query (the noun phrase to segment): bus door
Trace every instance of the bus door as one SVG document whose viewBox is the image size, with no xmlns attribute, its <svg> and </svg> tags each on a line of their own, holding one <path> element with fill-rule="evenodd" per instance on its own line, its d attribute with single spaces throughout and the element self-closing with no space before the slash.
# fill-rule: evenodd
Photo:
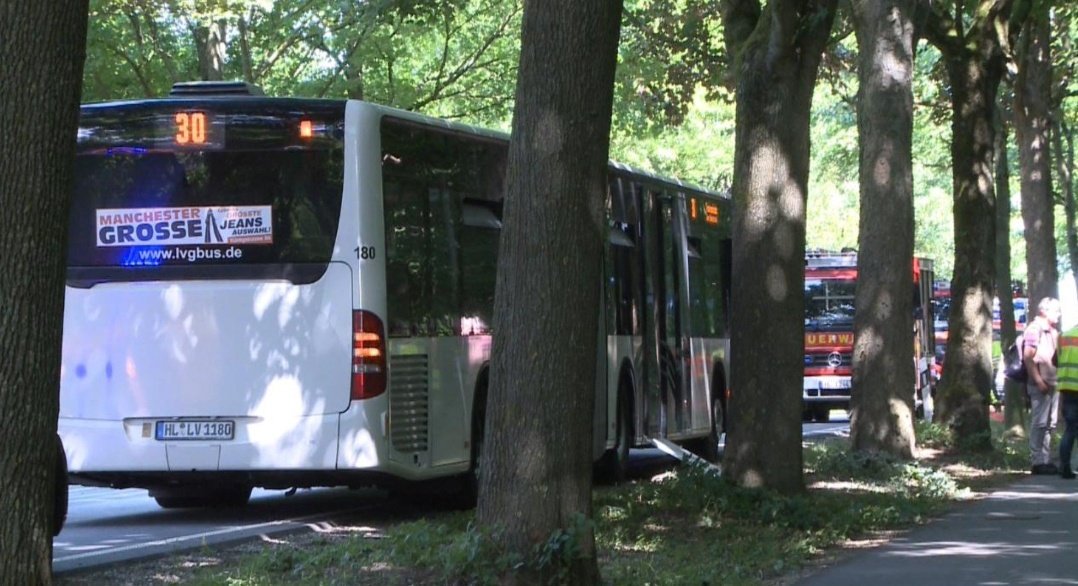
<svg viewBox="0 0 1078 586">
<path fill-rule="evenodd" d="M 645 386 L 646 400 L 646 428 L 649 435 L 660 438 L 684 429 L 690 424 L 687 381 L 689 352 L 686 323 L 687 291 L 687 260 L 685 256 L 684 201 L 672 194 L 649 192 L 647 206 L 647 260 L 645 272 L 645 283 L 649 322 L 645 326 L 648 382 Z"/>
</svg>

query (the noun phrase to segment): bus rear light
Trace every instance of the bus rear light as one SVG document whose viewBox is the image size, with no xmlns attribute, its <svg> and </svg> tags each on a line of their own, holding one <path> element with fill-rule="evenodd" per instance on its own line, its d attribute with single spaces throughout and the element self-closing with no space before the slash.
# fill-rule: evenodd
<svg viewBox="0 0 1078 586">
<path fill-rule="evenodd" d="M 351 400 L 361 400 L 377 397 L 386 391 L 386 369 L 384 328 L 380 319 L 372 313 L 367 311 L 358 310 L 353 312 L 353 347 Z"/>
</svg>

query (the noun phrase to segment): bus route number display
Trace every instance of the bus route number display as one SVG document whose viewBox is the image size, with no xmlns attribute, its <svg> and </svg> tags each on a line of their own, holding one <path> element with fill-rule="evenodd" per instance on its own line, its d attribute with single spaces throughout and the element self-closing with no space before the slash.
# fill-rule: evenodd
<svg viewBox="0 0 1078 586">
<path fill-rule="evenodd" d="M 174 142 L 177 146 L 186 147 L 202 147 L 213 143 L 211 136 L 211 125 L 208 115 L 202 111 L 181 111 L 174 114 Z"/>
</svg>

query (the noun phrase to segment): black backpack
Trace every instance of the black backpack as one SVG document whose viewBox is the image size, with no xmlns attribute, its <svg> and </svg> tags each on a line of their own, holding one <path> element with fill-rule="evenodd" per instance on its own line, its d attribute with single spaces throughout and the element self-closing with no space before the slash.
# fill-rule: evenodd
<svg viewBox="0 0 1078 586">
<path fill-rule="evenodd" d="M 1009 346 L 1004 354 L 1004 373 L 1006 377 L 1016 382 L 1025 383 L 1028 379 L 1028 375 L 1023 357 L 1023 341 L 1020 335 L 1016 341 Z"/>
</svg>

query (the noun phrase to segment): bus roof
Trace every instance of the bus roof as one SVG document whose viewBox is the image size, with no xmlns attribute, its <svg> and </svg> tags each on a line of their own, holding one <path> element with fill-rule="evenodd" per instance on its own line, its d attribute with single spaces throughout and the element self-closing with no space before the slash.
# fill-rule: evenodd
<svg viewBox="0 0 1078 586">
<path fill-rule="evenodd" d="M 364 109 L 372 110 L 379 114 L 418 124 L 463 134 L 507 143 L 510 139 L 510 134 L 464 123 L 452 121 L 365 101 L 319 98 L 287 97 L 274 97 L 259 95 L 246 95 L 231 93 L 209 93 L 203 94 L 192 93 L 174 96 L 89 103 L 81 106 L 82 111 L 92 112 L 97 109 L 114 108 L 135 109 L 196 103 L 244 103 L 252 106 L 289 104 L 301 108 L 304 104 L 353 103 Z M 615 171 L 652 182 L 665 185 L 677 190 L 689 191 L 721 200 L 731 200 L 730 194 L 717 192 L 676 178 L 663 176 L 611 160 L 608 165 Z"/>
</svg>

